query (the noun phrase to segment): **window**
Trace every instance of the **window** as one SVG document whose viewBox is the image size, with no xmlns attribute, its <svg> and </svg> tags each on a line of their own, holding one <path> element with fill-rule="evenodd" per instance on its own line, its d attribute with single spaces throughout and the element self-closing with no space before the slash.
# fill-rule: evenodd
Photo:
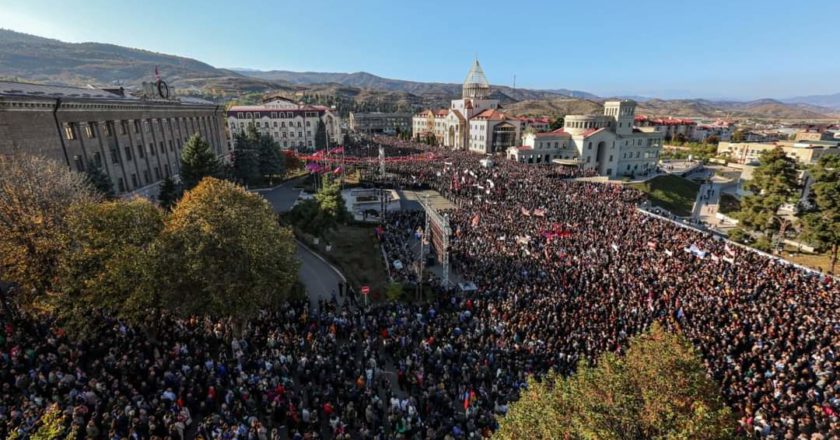
<svg viewBox="0 0 840 440">
<path fill-rule="evenodd" d="M 158 166 L 154 167 L 154 171 L 155 179 L 158 180 L 160 179 L 160 172 Z"/>
<path fill-rule="evenodd" d="M 101 156 L 99 152 L 95 152 L 94 155 L 94 162 L 98 168 L 102 166 L 102 160 Z"/>
<path fill-rule="evenodd" d="M 169 148 L 170 152 L 174 152 L 174 145 L 172 139 L 168 140 Z"/>
<path fill-rule="evenodd" d="M 75 155 L 74 158 L 75 164 L 78 172 L 84 172 L 85 168 L 84 167 L 84 162 L 81 156 L 79 155 Z"/>
<path fill-rule="evenodd" d="M 118 188 L 121 193 L 126 191 L 125 184 L 125 183 L 122 177 L 118 178 Z"/>
<path fill-rule="evenodd" d="M 614 156 L 610 155 L 608 161 L 611 161 L 609 162 L 613 161 L 613 157 Z"/>
<path fill-rule="evenodd" d="M 128 121 L 122 120 L 124 121 L 120 121 L 120 134 L 122 135 L 126 135 L 128 132 Z"/>
<path fill-rule="evenodd" d="M 165 164 L 164 166 L 165 176 L 167 179 L 170 175 L 170 169 L 168 164 Z"/>
<path fill-rule="evenodd" d="M 144 170 L 144 176 L 145 184 L 147 184 L 151 183 L 151 175 L 148 169 Z"/>
<path fill-rule="evenodd" d="M 132 187 L 136 187 L 135 188 L 138 186 L 138 182 L 137 175 L 134 173 L 132 173 L 131 176 L 132 183 Z"/>
<path fill-rule="evenodd" d="M 155 148 L 153 143 L 150 143 L 148 146 L 148 148 L 150 155 L 155 156 L 156 154 Z"/>
<path fill-rule="evenodd" d="M 132 160 L 131 148 L 128 146 L 125 147 L 124 148 L 124 152 L 126 159 L 126 161 L 132 161 Z"/>
<path fill-rule="evenodd" d="M 73 123 L 69 123 L 64 126 L 65 136 L 66 140 L 75 140 L 76 138 L 76 133 L 75 124 Z"/>
<path fill-rule="evenodd" d="M 138 155 L 140 159 L 144 158 L 144 149 L 142 145 L 138 145 L 137 148 Z"/>
<path fill-rule="evenodd" d="M 166 150 L 165 149 L 164 142 L 162 141 L 160 141 L 159 144 L 160 153 L 163 154 L 165 154 Z"/>
<path fill-rule="evenodd" d="M 310 121 L 306 121 L 306 126 L 309 127 L 311 126 Z"/>
<path fill-rule="evenodd" d="M 270 116 L 272 119 L 277 118 L 277 113 L 275 112 L 271 112 L 271 116 Z"/>
<path fill-rule="evenodd" d="M 134 120 L 134 131 L 136 134 L 140 132 L 141 126 L 141 124 L 139 120 Z"/>
<path fill-rule="evenodd" d="M 116 148 L 112 148 L 110 149 L 112 161 L 113 164 L 118 164 L 119 162 L 119 156 L 118 151 Z"/>
<path fill-rule="evenodd" d="M 85 125 L 85 134 L 87 138 L 94 138 L 96 137 L 95 122 L 90 122 Z"/>
<path fill-rule="evenodd" d="M 106 129 L 106 134 L 109 138 L 110 137 L 114 136 L 114 131 L 115 133 L 114 126 L 114 121 L 106 121 L 105 125 Z"/>
<path fill-rule="evenodd" d="M 237 112 L 237 116 L 235 116 L 239 119 L 242 119 L 243 117 L 243 113 L 241 112 Z"/>
</svg>

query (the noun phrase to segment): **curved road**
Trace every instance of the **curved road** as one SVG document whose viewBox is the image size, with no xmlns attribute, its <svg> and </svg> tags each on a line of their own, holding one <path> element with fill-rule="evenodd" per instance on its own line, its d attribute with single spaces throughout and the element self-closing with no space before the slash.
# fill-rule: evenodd
<svg viewBox="0 0 840 440">
<path fill-rule="evenodd" d="M 319 299 L 330 300 L 332 291 L 338 292 L 338 283 L 343 282 L 343 278 L 338 271 L 299 242 L 297 242 L 297 254 L 301 264 L 299 276 L 307 290 L 311 306 L 316 306 Z M 279 213 L 284 213 L 291 210 L 301 191 L 293 187 L 303 179 L 296 179 L 284 183 L 269 190 L 263 190 L 259 191 L 272 205 L 275 211 Z M 339 303 L 344 298 L 338 297 Z"/>
</svg>

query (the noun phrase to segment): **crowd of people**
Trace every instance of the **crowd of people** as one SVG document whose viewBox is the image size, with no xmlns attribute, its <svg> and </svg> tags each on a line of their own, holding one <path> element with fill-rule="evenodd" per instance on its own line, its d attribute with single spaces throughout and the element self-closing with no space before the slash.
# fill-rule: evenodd
<svg viewBox="0 0 840 440">
<path fill-rule="evenodd" d="M 435 188 L 457 207 L 448 212 L 453 230 L 450 252 L 453 270 L 479 288 L 465 295 L 442 288 L 436 298 L 420 303 L 382 303 L 362 310 L 338 301 L 320 302 L 315 310 L 302 303 L 289 303 L 254 320 L 240 333 L 223 321 L 159 319 L 154 334 L 99 315 L 102 330 L 93 341 L 74 341 L 52 323 L 40 322 L 34 332 L 15 325 L 4 311 L 0 352 L 0 435 L 26 438 L 50 404 L 58 404 L 70 429 L 86 439 L 208 439 L 421 438 L 470 439 L 488 437 L 530 376 L 553 370 L 570 375 L 580 359 L 593 361 L 604 351 L 623 353 L 630 338 L 656 321 L 685 334 L 698 348 L 710 373 L 739 418 L 739 431 L 745 435 L 771 439 L 824 439 L 840 437 L 840 358 L 840 288 L 836 283 L 639 211 L 640 193 L 621 186 L 578 181 L 579 171 L 501 161 L 485 167 L 477 156 L 464 152 L 439 151 L 439 160 L 392 163 L 386 176 L 374 177 L 382 185 Z M 422 214 L 392 214 L 384 233 L 385 252 L 408 262 Z M 399 148 L 428 149 L 402 140 Z"/>
</svg>

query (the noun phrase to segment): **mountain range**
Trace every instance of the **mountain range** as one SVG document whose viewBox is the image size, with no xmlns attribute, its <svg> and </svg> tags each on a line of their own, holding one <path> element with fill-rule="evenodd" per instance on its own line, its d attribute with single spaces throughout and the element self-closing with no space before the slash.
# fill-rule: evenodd
<svg viewBox="0 0 840 440">
<path fill-rule="evenodd" d="M 347 73 L 295 72 L 281 70 L 263 71 L 245 68 L 228 69 L 215 67 L 194 59 L 103 43 L 71 43 L 0 29 L 0 79 L 80 86 L 123 86 L 129 89 L 136 88 L 144 81 L 154 81 L 156 68 L 177 94 L 199 96 L 221 102 L 257 102 L 266 94 L 337 105 L 343 111 L 353 110 L 412 111 L 425 107 L 442 107 L 461 94 L 461 83 L 432 83 L 383 78 L 366 72 Z M 640 113 L 663 116 L 732 117 L 788 119 L 824 119 L 840 114 L 840 93 L 834 95 L 812 96 L 784 100 L 732 101 L 646 99 L 640 102 Z M 597 113 L 604 98 L 583 91 L 563 89 L 537 90 L 494 85 L 492 95 L 509 111 L 523 114 L 558 115 L 569 113 Z"/>
</svg>

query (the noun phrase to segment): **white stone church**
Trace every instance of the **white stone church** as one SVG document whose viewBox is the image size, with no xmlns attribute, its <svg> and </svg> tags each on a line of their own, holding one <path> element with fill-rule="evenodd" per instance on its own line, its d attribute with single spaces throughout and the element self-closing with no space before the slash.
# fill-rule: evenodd
<svg viewBox="0 0 840 440">
<path fill-rule="evenodd" d="M 442 109 L 437 111 L 427 110 L 414 116 L 412 121 L 413 137 L 419 140 L 426 140 L 433 136 L 435 142 L 454 149 L 466 149 L 480 153 L 505 152 L 509 147 L 519 145 L 522 133 L 527 123 L 523 119 L 509 116 L 501 112 L 498 100 L 488 98 L 490 91 L 490 85 L 478 61 L 476 59 L 463 85 L 462 99 L 452 100 L 450 109 Z"/>
<path fill-rule="evenodd" d="M 524 119 L 507 115 L 502 112 L 498 100 L 489 99 L 490 86 L 479 63 L 476 59 L 463 84 L 462 98 L 451 101 L 450 109 L 427 110 L 414 116 L 412 121 L 413 137 L 418 140 L 431 141 L 453 149 L 464 149 L 483 154 L 503 153 L 509 159 L 524 163 L 550 163 L 596 170 L 601 175 L 611 177 L 647 175 L 656 169 L 662 145 L 663 134 L 658 132 L 644 132 L 634 126 L 636 102 L 629 100 L 606 100 L 603 115 L 565 115 L 563 128 L 549 132 L 539 132 Z"/>
</svg>

